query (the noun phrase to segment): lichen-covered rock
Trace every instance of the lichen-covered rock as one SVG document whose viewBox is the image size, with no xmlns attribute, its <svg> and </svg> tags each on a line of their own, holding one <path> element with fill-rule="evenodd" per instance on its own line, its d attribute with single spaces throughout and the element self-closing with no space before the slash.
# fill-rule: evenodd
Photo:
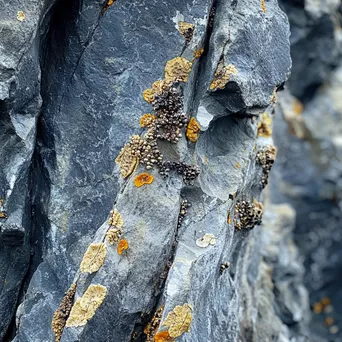
<svg viewBox="0 0 342 342">
<path fill-rule="evenodd" d="M 5 100 L 3 107 L 6 113 L 3 146 L 12 148 L 1 162 L 5 189 L 1 203 L 1 243 L 9 242 L 5 253 L 0 250 L 0 260 L 11 253 L 10 260 L 16 260 L 17 251 L 24 252 L 18 259 L 23 265 L 10 282 L 16 293 L 4 315 L 5 332 L 14 311 L 18 292 L 28 264 L 28 251 L 32 250 L 31 265 L 16 314 L 16 327 L 7 333 L 16 342 L 52 341 L 54 337 L 51 325 L 66 288 L 77 282 L 76 299 L 66 321 L 56 327 L 61 342 L 169 340 L 208 342 L 212 341 L 289 340 L 303 337 L 307 311 L 306 294 L 301 285 L 301 268 L 296 259 L 297 254 L 291 243 L 291 229 L 282 229 L 287 216 L 274 209 L 277 220 L 260 227 L 262 213 L 260 164 L 270 166 L 257 153 L 272 144 L 272 115 L 275 105 L 275 92 L 286 80 L 290 72 L 289 31 L 288 20 L 275 1 L 185 0 L 167 1 L 61 1 L 49 9 L 37 4 L 30 12 L 28 4 L 20 8 L 6 4 L 5 18 L 13 17 L 18 28 L 28 24 L 34 27 L 23 41 L 34 40 L 22 58 L 12 61 L 25 64 L 29 77 L 18 69 L 20 91 L 7 86 L 0 94 L 10 93 L 10 100 Z M 236 218 L 233 209 L 243 201 L 247 204 Z M 1 81 L 12 74 L 10 68 L 0 70 Z M 288 264 L 272 252 L 280 248 Z M 21 44 L 14 41 L 16 58 Z M 292 272 L 290 277 L 282 276 L 288 267 Z M 9 292 L 5 290 L 4 304 L 8 304 Z M 18 251 L 11 244 L 21 245 Z M 28 68 L 30 57 L 34 64 Z"/>
</svg>

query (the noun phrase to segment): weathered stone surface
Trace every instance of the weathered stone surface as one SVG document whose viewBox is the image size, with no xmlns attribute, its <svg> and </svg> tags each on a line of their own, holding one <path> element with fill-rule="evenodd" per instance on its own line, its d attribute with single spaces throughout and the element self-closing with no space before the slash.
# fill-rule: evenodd
<svg viewBox="0 0 342 342">
<path fill-rule="evenodd" d="M 1 162 L 4 185 L 18 179 L 18 190 L 3 194 L 8 215 L 1 228 L 1 238 L 11 256 L 22 268 L 7 273 L 16 277 L 13 297 L 4 289 L 6 311 L 0 311 L 5 332 L 16 309 L 16 326 L 8 334 L 8 340 L 19 342 L 53 341 L 52 318 L 70 284 L 77 283 L 75 301 L 82 297 L 91 284 L 106 287 L 105 297 L 87 323 L 77 327 L 66 325 L 60 341 L 144 341 L 144 328 L 157 309 L 164 304 L 162 323 L 177 305 L 191 308 L 192 316 L 190 326 L 181 331 L 178 341 L 303 341 L 308 314 L 307 295 L 301 283 L 303 272 L 291 239 L 294 215 L 288 207 L 270 207 L 264 226 L 256 227 L 252 232 L 234 230 L 234 206 L 237 200 L 260 201 L 262 169 L 256 159 L 257 151 L 272 143 L 272 137 L 258 135 L 259 114 L 267 112 L 270 118 L 274 110 L 275 92 L 288 78 L 291 64 L 289 52 L 289 26 L 286 17 L 276 2 L 209 0 L 157 2 L 123 1 L 76 1 L 58 0 L 50 9 L 31 2 L 23 11 L 29 21 L 32 11 L 36 17 L 22 42 L 32 41 L 32 46 L 20 57 L 19 43 L 8 61 L 31 61 L 30 68 L 26 66 L 28 78 L 19 83 L 26 90 L 27 99 L 18 90 L 11 101 L 5 99 L 5 126 L 1 148 L 13 147 Z M 175 171 L 164 180 L 155 168 L 148 171 L 154 177 L 151 184 L 135 187 L 134 177 L 145 170 L 141 165 L 124 181 L 114 161 L 131 135 L 143 133 L 138 118 L 152 111 L 151 105 L 143 100 L 142 92 L 163 77 L 166 63 L 181 55 L 193 66 L 186 84 L 177 85 L 184 93 L 184 109 L 188 117 L 195 117 L 202 127 L 196 145 L 186 140 L 184 127 L 179 143 L 161 142 L 159 147 L 166 160 L 200 166 L 201 173 L 193 184 L 185 184 Z M 116 244 L 109 245 L 106 240 L 109 212 L 115 207 L 123 219 L 121 238 L 128 242 L 128 249 L 119 255 Z M 106 250 L 93 273 L 81 272 L 80 263 L 90 243 L 106 243 Z M 202 249 L 195 241 L 207 233 L 215 235 L 216 242 Z M 32 252 L 27 280 L 19 306 L 15 307 L 19 288 L 28 267 L 30 248 Z M 179 33 L 179 22 L 194 24 L 192 39 Z M 8 68 L 0 73 L 6 87 L 11 75 Z M 4 20 L 16 12 L 15 5 L 7 5 Z M 18 103 L 19 118 L 7 106 Z M 7 268 L 0 249 L 0 273 Z M 185 212 L 181 204 L 185 198 L 192 204 Z M 25 24 L 26 20 L 17 22 L 11 32 Z M 20 137 L 22 145 L 17 144 L 13 137 Z M 16 247 L 23 257 L 16 257 Z M 232 265 L 222 270 L 223 263 Z M 166 329 L 161 323 L 158 332 Z M 14 128 L 8 130 L 10 119 Z M 11 195 L 15 207 L 11 209 Z"/>
</svg>

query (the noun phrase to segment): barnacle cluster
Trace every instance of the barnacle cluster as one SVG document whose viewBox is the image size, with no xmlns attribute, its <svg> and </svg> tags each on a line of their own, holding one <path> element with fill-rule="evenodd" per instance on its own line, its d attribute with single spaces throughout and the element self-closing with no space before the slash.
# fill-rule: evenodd
<svg viewBox="0 0 342 342">
<path fill-rule="evenodd" d="M 199 166 L 186 164 L 182 162 L 177 162 L 167 161 L 162 163 L 162 165 L 160 169 L 160 174 L 164 177 L 166 178 L 169 174 L 170 171 L 173 170 L 177 172 L 178 174 L 182 175 L 184 182 L 188 184 L 192 184 L 195 179 L 196 179 L 200 172 L 200 170 Z"/>
<path fill-rule="evenodd" d="M 53 316 L 52 323 L 52 329 L 54 333 L 55 338 L 55 342 L 60 342 L 61 338 L 66 322 L 68 318 L 73 305 L 73 301 L 76 290 L 76 284 L 72 284 L 69 289 L 65 294 L 58 308 L 55 312 Z"/>
<path fill-rule="evenodd" d="M 183 95 L 181 90 L 176 87 L 176 83 L 181 82 L 186 82 L 192 66 L 191 62 L 182 57 L 177 57 L 167 62 L 165 69 L 165 79 L 154 82 L 151 87 L 143 92 L 143 96 L 146 101 L 151 104 L 156 114 L 146 114 L 141 117 L 140 122 L 140 126 L 147 129 L 145 133 L 141 137 L 137 135 L 132 136 L 129 142 L 123 147 L 115 161 L 120 167 L 121 175 L 125 178 L 132 174 L 139 163 L 144 164 L 147 170 L 157 166 L 162 176 L 167 177 L 171 169 L 182 175 L 185 182 L 191 184 L 199 174 L 199 167 L 179 162 L 163 161 L 163 156 L 159 149 L 158 140 L 165 140 L 172 143 L 177 143 L 182 135 L 181 129 L 186 127 L 189 121 L 186 114 L 183 111 Z M 190 141 L 196 142 L 199 132 L 199 126 L 194 117 L 190 122 L 187 132 L 187 136 Z M 140 184 L 139 180 L 136 179 L 135 184 Z M 154 179 L 151 175 L 149 181 Z"/>
<path fill-rule="evenodd" d="M 154 314 L 151 320 L 147 325 L 144 330 L 144 332 L 147 336 L 146 338 L 146 342 L 155 342 L 155 335 L 159 327 L 161 320 L 164 308 L 164 305 L 162 305 Z"/>
<path fill-rule="evenodd" d="M 261 187 L 263 188 L 267 185 L 268 181 L 269 173 L 273 165 L 276 158 L 276 149 L 274 146 L 270 145 L 257 152 L 256 159 L 257 157 L 257 162 L 261 165 L 263 172 L 263 174 L 260 183 Z"/>
<path fill-rule="evenodd" d="M 256 225 L 260 225 L 262 221 L 263 207 L 261 203 L 255 200 L 252 204 L 249 200 L 242 200 L 236 202 L 235 209 L 235 214 L 234 223 L 235 229 L 239 230 L 244 229 L 252 229 Z"/>
<path fill-rule="evenodd" d="M 109 213 L 111 214 L 110 218 L 108 222 L 111 228 L 107 231 L 106 236 L 107 242 L 111 245 L 113 245 L 119 241 L 123 233 L 123 220 L 120 214 L 116 208 Z"/>
<path fill-rule="evenodd" d="M 192 38 L 194 32 L 194 28 L 195 28 L 194 24 L 189 23 L 182 21 L 181 20 L 178 24 L 178 28 L 179 32 L 183 35 L 186 41 L 186 42 L 190 42 Z"/>
<path fill-rule="evenodd" d="M 180 211 L 179 213 L 178 220 L 177 229 L 179 229 L 184 219 L 184 218 L 187 214 L 187 210 L 191 205 L 188 201 L 187 199 L 183 199 L 181 205 Z"/>
</svg>

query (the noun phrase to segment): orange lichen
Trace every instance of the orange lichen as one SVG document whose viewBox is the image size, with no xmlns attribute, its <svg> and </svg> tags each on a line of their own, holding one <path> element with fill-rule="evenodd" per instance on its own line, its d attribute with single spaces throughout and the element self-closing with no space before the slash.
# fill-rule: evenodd
<svg viewBox="0 0 342 342">
<path fill-rule="evenodd" d="M 331 299 L 328 297 L 323 297 L 321 300 L 321 302 L 324 307 L 331 304 Z"/>
<path fill-rule="evenodd" d="M 323 305 L 319 302 L 315 303 L 314 302 L 313 309 L 314 313 L 319 314 L 323 311 Z"/>
<path fill-rule="evenodd" d="M 152 114 L 144 114 L 140 119 L 140 126 L 144 128 L 150 126 L 153 122 L 154 121 L 156 120 L 156 116 Z"/>
<path fill-rule="evenodd" d="M 124 251 L 128 249 L 129 247 L 128 241 L 125 239 L 121 239 L 118 244 L 117 251 L 120 256 Z"/>
<path fill-rule="evenodd" d="M 169 84 L 175 82 L 187 82 L 188 78 L 188 75 L 191 70 L 192 66 L 192 62 L 191 62 L 186 59 L 182 57 L 177 57 L 167 62 L 167 63 L 165 67 L 165 81 Z"/>
<path fill-rule="evenodd" d="M 272 136 L 272 119 L 266 112 L 262 114 L 258 123 L 258 136 L 264 137 L 268 138 Z"/>
<path fill-rule="evenodd" d="M 137 175 L 134 180 L 134 183 L 136 187 L 140 187 L 146 184 L 151 184 L 153 182 L 154 178 L 155 177 L 147 173 L 142 173 L 138 175 Z"/>
<path fill-rule="evenodd" d="M 261 8 L 264 13 L 268 12 L 267 11 L 266 4 L 265 5 L 265 0 L 261 0 Z"/>
<path fill-rule="evenodd" d="M 190 326 L 192 319 L 192 306 L 186 303 L 181 306 L 177 305 L 170 313 L 169 311 L 167 318 L 163 321 L 162 325 L 168 327 L 168 333 L 171 338 L 176 338 L 180 336 L 186 332 L 190 332 Z"/>
<path fill-rule="evenodd" d="M 154 342 L 167 342 L 172 341 L 172 339 L 169 334 L 168 331 L 163 331 L 158 333 L 157 333 L 154 338 Z"/>
<path fill-rule="evenodd" d="M 201 57 L 204 52 L 204 48 L 202 46 L 202 48 L 195 50 L 193 54 L 194 55 L 194 59 L 197 59 Z"/>
<path fill-rule="evenodd" d="M 225 66 L 224 65 L 223 63 L 219 63 L 216 70 L 215 75 L 214 73 L 214 78 L 210 85 L 210 90 L 224 89 L 226 85 L 230 79 L 232 75 L 236 75 L 238 72 L 234 65 L 230 64 Z"/>
<path fill-rule="evenodd" d="M 108 0 L 106 4 L 108 7 L 114 4 L 115 0 Z"/>
<path fill-rule="evenodd" d="M 197 142 L 200 130 L 200 126 L 199 124 L 193 116 L 189 121 L 186 132 L 186 136 L 188 139 L 190 141 L 194 143 Z"/>
</svg>

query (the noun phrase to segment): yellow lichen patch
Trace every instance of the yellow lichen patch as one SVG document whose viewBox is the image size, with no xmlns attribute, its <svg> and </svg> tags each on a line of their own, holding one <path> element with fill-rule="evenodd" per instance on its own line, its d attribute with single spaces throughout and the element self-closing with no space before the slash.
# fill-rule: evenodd
<svg viewBox="0 0 342 342">
<path fill-rule="evenodd" d="M 26 19 L 26 17 L 23 11 L 18 11 L 17 14 L 17 20 L 21 22 L 25 21 Z"/>
<path fill-rule="evenodd" d="M 131 141 L 131 142 L 127 144 L 123 147 L 115 161 L 119 166 L 120 168 L 120 172 L 122 177 L 125 178 L 132 174 L 138 165 L 139 161 L 137 157 L 134 153 L 134 149 L 133 145 L 139 144 L 140 140 L 141 140 L 139 136 L 135 135 L 137 136 L 132 136 Z"/>
<path fill-rule="evenodd" d="M 140 187 L 147 184 L 151 184 L 153 182 L 154 178 L 155 177 L 147 173 L 142 173 L 138 175 L 137 175 L 134 180 L 134 183 L 136 187 Z"/>
<path fill-rule="evenodd" d="M 91 244 L 88 248 L 83 257 L 80 267 L 81 272 L 86 273 L 84 272 L 91 273 L 98 271 L 103 264 L 104 263 L 107 252 L 107 251 L 106 247 L 104 243 L 99 243 L 97 244 Z"/>
<path fill-rule="evenodd" d="M 277 88 L 275 88 L 271 96 L 270 95 L 270 99 L 271 103 L 277 103 Z"/>
<path fill-rule="evenodd" d="M 189 42 L 192 38 L 195 26 L 194 24 L 189 23 L 182 21 L 181 20 L 178 24 L 178 29 L 180 33 L 184 36 L 186 41 Z"/>
<path fill-rule="evenodd" d="M 73 327 L 84 326 L 94 315 L 96 311 L 102 303 L 106 295 L 107 290 L 104 286 L 100 285 L 90 285 L 87 289 L 83 296 L 76 301 L 71 310 L 70 315 L 66 323 L 66 327 Z"/>
<path fill-rule="evenodd" d="M 266 112 L 262 114 L 260 119 L 258 123 L 258 136 L 270 138 L 272 135 L 272 119 Z"/>
<path fill-rule="evenodd" d="M 160 95 L 167 87 L 167 85 L 164 80 L 158 80 L 153 83 L 151 88 L 147 89 L 143 92 L 143 96 L 144 100 L 148 102 L 148 103 L 152 103 L 156 95 Z"/>
<path fill-rule="evenodd" d="M 234 65 L 232 64 L 231 64 L 224 66 L 221 62 L 218 66 L 216 71 L 214 75 L 214 78 L 210 85 L 210 90 L 224 89 L 226 85 L 230 79 L 232 75 L 236 75 L 238 72 Z"/>
<path fill-rule="evenodd" d="M 193 54 L 195 60 L 196 59 L 197 59 L 201 57 L 204 52 L 204 48 L 202 46 L 202 48 L 195 50 Z"/>
<path fill-rule="evenodd" d="M 264 13 L 268 12 L 267 11 L 266 4 L 265 5 L 265 0 L 261 0 L 261 8 Z"/>
<path fill-rule="evenodd" d="M 188 78 L 188 75 L 191 70 L 192 66 L 192 62 L 191 62 L 186 59 L 182 57 L 177 57 L 167 62 L 165 69 L 165 81 L 169 84 L 173 82 L 187 82 Z"/>
<path fill-rule="evenodd" d="M 0 211 L 0 218 L 6 219 L 8 217 L 6 212 L 2 211 Z"/>
<path fill-rule="evenodd" d="M 156 116 L 152 114 L 144 114 L 140 119 L 140 126 L 144 128 L 149 126 L 156 120 Z"/>
<path fill-rule="evenodd" d="M 236 162 L 235 164 L 235 168 L 239 169 L 241 166 L 239 162 Z"/>
<path fill-rule="evenodd" d="M 189 121 L 186 132 L 186 136 L 188 139 L 190 141 L 194 143 L 197 142 L 200 130 L 200 126 L 199 124 L 193 116 Z"/>
<path fill-rule="evenodd" d="M 108 7 L 114 4 L 115 0 L 108 0 L 106 4 L 107 7 L 108 5 Z"/>
<path fill-rule="evenodd" d="M 64 328 L 72 307 L 73 305 L 73 300 L 76 290 L 76 284 L 72 284 L 69 289 L 65 294 L 58 308 L 55 312 L 53 316 L 52 323 L 52 329 L 54 333 L 55 338 L 55 342 L 59 342 L 61 338 L 63 331 Z"/>
<path fill-rule="evenodd" d="M 227 219 L 227 223 L 230 224 L 232 223 L 231 213 L 229 211 Z"/>
<path fill-rule="evenodd" d="M 170 336 L 168 332 L 169 331 L 164 331 L 157 333 L 155 337 L 154 338 L 153 342 L 171 342 L 173 340 Z"/>
<path fill-rule="evenodd" d="M 192 319 L 192 306 L 186 303 L 181 306 L 177 306 L 169 313 L 167 317 L 161 325 L 168 327 L 168 332 L 171 338 L 176 338 L 180 336 L 185 332 L 190 332 L 190 326 Z"/>
<path fill-rule="evenodd" d="M 121 239 L 118 244 L 117 251 L 119 255 L 120 255 L 129 248 L 129 245 L 127 240 L 125 239 Z"/>
<path fill-rule="evenodd" d="M 304 107 L 302 103 L 297 99 L 294 99 L 293 104 L 292 102 L 292 106 L 293 112 L 297 115 L 301 115 L 304 109 Z"/>
<path fill-rule="evenodd" d="M 120 213 L 119 213 L 117 209 L 115 209 L 110 212 L 111 216 L 108 222 L 109 225 L 112 226 L 116 227 L 121 229 L 123 226 L 124 221 L 123 220 Z"/>
</svg>

